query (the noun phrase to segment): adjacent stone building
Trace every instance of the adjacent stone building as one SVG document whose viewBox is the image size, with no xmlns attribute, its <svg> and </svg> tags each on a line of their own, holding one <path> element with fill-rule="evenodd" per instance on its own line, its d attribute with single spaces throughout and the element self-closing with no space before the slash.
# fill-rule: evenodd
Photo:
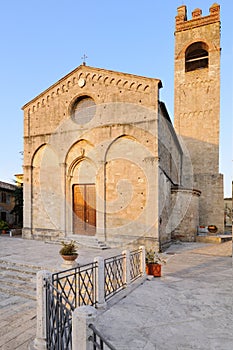
<svg viewBox="0 0 233 350">
<path fill-rule="evenodd" d="M 15 199 L 14 195 L 16 187 L 15 185 L 1 181 L 0 182 L 0 220 L 2 220 L 10 225 L 15 224 L 15 215 L 11 213 L 14 207 L 15 203 Z"/>
<path fill-rule="evenodd" d="M 194 242 L 198 224 L 216 224 L 220 233 L 223 228 L 223 193 L 222 176 L 218 174 L 219 94 L 219 34 L 220 30 L 219 13 L 219 6 L 215 4 L 210 9 L 210 15 L 202 18 L 200 10 L 195 10 L 191 20 L 187 22 L 185 5 L 179 8 L 176 21 L 175 84 L 175 131 L 165 105 L 159 98 L 159 92 L 162 85 L 161 80 L 81 65 L 29 102 L 23 107 L 24 115 L 24 225 L 23 234 L 25 238 L 58 240 L 59 239 L 73 239 L 90 245 L 98 241 L 104 242 L 111 246 L 143 244 L 161 249 L 170 244 L 173 237 Z M 205 100 L 201 97 L 205 92 Z"/>
</svg>

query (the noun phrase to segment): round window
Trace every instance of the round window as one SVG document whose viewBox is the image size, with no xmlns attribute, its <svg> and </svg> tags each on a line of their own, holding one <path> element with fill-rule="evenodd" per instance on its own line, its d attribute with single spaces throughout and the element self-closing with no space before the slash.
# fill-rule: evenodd
<svg viewBox="0 0 233 350">
<path fill-rule="evenodd" d="M 91 120 L 94 116 L 96 111 L 96 105 L 94 101 L 91 97 L 85 96 L 86 97 L 79 98 L 74 104 L 72 110 L 72 118 L 76 123 L 81 124 L 85 124 L 91 121 Z"/>
</svg>

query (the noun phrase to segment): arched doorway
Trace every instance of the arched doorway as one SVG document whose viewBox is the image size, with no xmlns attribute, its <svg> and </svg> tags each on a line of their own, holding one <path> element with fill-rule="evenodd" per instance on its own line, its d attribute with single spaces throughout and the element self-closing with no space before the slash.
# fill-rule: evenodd
<svg viewBox="0 0 233 350">
<path fill-rule="evenodd" d="M 95 235 L 96 231 L 96 187 L 94 183 L 89 184 L 80 184 L 74 184 L 73 187 L 73 234 L 90 235 Z"/>
<path fill-rule="evenodd" d="M 69 188 L 71 204 L 72 214 L 72 218 L 71 216 L 72 223 L 70 228 L 73 234 L 86 235 L 92 235 L 92 236 L 96 234 L 96 224 L 97 220 L 96 215 L 96 168 L 91 159 L 85 157 L 83 148 L 81 151 L 81 155 L 73 161 L 70 167 L 70 183 L 68 184 Z M 76 144 L 76 152 L 78 150 Z"/>
</svg>

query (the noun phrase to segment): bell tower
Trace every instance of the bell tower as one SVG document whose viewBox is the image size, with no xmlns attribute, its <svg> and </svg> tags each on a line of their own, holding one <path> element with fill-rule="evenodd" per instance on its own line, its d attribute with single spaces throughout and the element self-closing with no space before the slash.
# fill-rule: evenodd
<svg viewBox="0 0 233 350">
<path fill-rule="evenodd" d="M 220 6 L 215 3 L 209 9 L 209 15 L 202 17 L 202 10 L 198 8 L 193 11 L 191 20 L 187 20 L 187 9 L 185 5 L 178 7 L 177 11 L 175 33 L 175 61 L 174 84 L 174 121 L 176 132 L 180 135 L 186 146 L 192 163 L 193 171 L 194 187 L 201 191 L 200 204 L 200 226 L 216 225 L 221 233 L 224 229 L 223 222 L 224 218 L 223 211 L 223 178 L 219 171 L 220 94 Z"/>
</svg>

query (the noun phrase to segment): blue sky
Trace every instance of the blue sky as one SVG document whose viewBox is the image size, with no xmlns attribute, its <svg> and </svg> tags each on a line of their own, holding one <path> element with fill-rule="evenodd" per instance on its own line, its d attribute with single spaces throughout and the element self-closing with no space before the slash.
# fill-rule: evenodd
<svg viewBox="0 0 233 350">
<path fill-rule="evenodd" d="M 23 130 L 23 114 L 21 107 L 48 87 L 82 63 L 82 57 L 84 53 L 88 56 L 87 64 L 91 66 L 162 79 L 163 85 L 160 97 L 166 104 L 172 119 L 173 117 L 173 79 L 174 57 L 174 26 L 177 7 L 183 4 L 187 5 L 189 20 L 193 10 L 198 7 L 202 9 L 204 15 L 209 15 L 209 8 L 214 1 L 204 0 L 133 0 L 120 0 L 116 1 L 106 0 L 9 0 L 1 3 L 0 23 L 1 41 L 1 81 L 0 90 L 1 102 L 0 106 L 1 126 L 0 148 L 1 152 L 0 180 L 10 182 L 14 180 L 14 174 L 22 172 Z M 233 27 L 232 23 L 233 5 L 232 0 L 222 0 L 217 2 L 221 5 L 221 45 L 222 49 L 221 62 L 221 124 L 220 145 L 220 172 L 224 174 L 225 180 L 225 197 L 231 197 L 232 163 L 233 67 Z"/>
</svg>

